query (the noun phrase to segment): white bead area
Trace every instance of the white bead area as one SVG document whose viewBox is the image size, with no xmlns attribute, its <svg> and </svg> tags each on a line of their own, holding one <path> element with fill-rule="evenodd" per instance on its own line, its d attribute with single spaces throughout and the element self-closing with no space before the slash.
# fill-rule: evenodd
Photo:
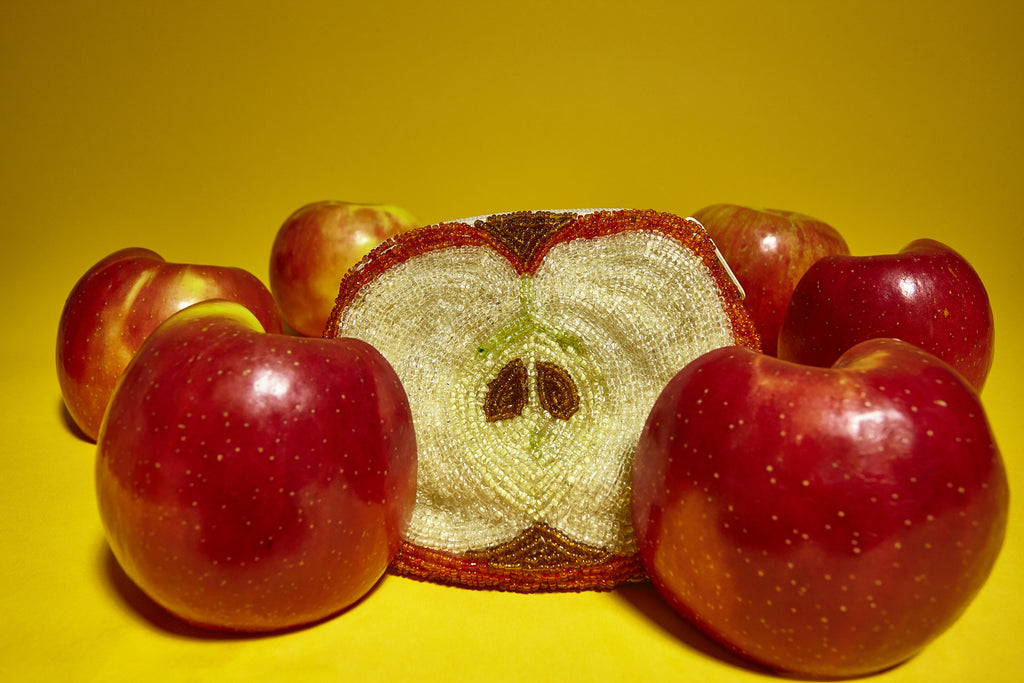
<svg viewBox="0 0 1024 683">
<path fill-rule="evenodd" d="M 410 398 L 418 443 L 419 466 L 417 504 L 405 539 L 417 545 L 455 553 L 484 549 L 511 540 L 536 524 L 545 524 L 578 541 L 615 554 L 634 553 L 629 506 L 630 467 L 641 429 L 658 394 L 670 378 L 689 361 L 708 350 L 733 343 L 731 324 L 716 283 L 702 261 L 679 241 L 656 232 L 634 231 L 593 238 L 580 238 L 553 246 L 532 278 L 519 275 L 501 255 L 485 247 L 449 247 L 411 257 L 361 288 L 341 319 L 337 334 L 358 337 L 375 346 L 393 364 Z M 500 417 L 487 407 L 499 374 L 514 374 L 524 394 Z M 571 410 L 554 409 L 541 393 L 555 385 L 571 403 Z"/>
</svg>

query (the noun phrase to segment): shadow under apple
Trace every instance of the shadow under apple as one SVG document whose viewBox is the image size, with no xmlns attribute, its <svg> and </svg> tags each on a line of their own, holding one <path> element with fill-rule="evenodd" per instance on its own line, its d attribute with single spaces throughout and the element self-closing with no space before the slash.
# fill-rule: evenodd
<svg viewBox="0 0 1024 683">
<path fill-rule="evenodd" d="M 752 673 L 779 680 L 808 681 L 829 681 L 852 680 L 849 676 L 838 677 L 826 676 L 802 675 L 772 669 L 743 658 L 706 634 L 672 609 L 660 595 L 651 582 L 624 585 L 615 589 L 614 594 L 629 604 L 674 638 L 688 648 L 729 665 Z M 854 681 L 876 676 L 885 672 L 900 668 L 913 659 L 911 658 L 880 671 L 852 677 Z"/>
<path fill-rule="evenodd" d="M 659 594 L 650 581 L 641 583 L 623 585 L 615 589 L 614 594 L 646 617 L 665 632 L 690 649 L 734 667 L 757 673 L 779 677 L 775 673 L 741 657 L 713 639 L 677 613 L 671 607 Z"/>
<path fill-rule="evenodd" d="M 57 398 L 58 405 L 57 409 L 59 418 L 66 431 L 76 438 L 87 443 L 93 444 L 95 441 L 84 433 L 75 421 L 68 410 L 66 405 L 62 397 Z"/>
</svg>

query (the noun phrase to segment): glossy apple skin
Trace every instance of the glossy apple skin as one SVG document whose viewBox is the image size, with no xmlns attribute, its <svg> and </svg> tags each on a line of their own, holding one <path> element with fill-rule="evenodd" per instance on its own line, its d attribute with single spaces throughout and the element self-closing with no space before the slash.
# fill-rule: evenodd
<svg viewBox="0 0 1024 683">
<path fill-rule="evenodd" d="M 657 589 L 676 610 L 729 648 L 769 668 L 802 676 L 845 677 L 869 674 L 900 663 L 919 651 L 955 621 L 986 581 L 1003 543 L 1008 513 L 1008 486 L 1003 463 L 976 392 L 950 366 L 910 344 L 883 338 L 856 345 L 830 369 L 802 366 L 737 347 L 715 350 L 693 361 L 672 379 L 656 403 L 640 440 L 633 476 L 633 521 L 641 556 Z"/>
<path fill-rule="evenodd" d="M 321 336 L 338 296 L 340 282 L 347 271 L 375 246 L 392 236 L 418 227 L 418 222 L 408 211 L 396 206 L 329 201 L 320 201 L 303 206 L 287 218 L 280 228 L 272 245 L 269 274 L 271 288 L 286 323 L 296 332 L 305 336 Z"/>
<path fill-rule="evenodd" d="M 118 378 L 143 342 L 156 327 L 173 313 L 199 301 L 218 298 L 236 301 L 252 310 L 267 331 L 281 332 L 281 322 L 271 293 L 259 279 L 245 270 L 237 268 L 170 263 L 153 251 L 142 248 L 125 248 L 109 255 L 94 265 L 79 279 L 66 300 L 58 325 L 56 352 L 58 381 L 69 413 L 84 435 L 93 441 L 97 438 L 102 418 Z"/>
<path fill-rule="evenodd" d="M 823 221 L 792 211 L 750 208 L 733 204 L 716 204 L 704 208 L 692 215 L 703 225 L 729 265 L 745 292 L 744 306 L 748 309 L 761 337 L 764 352 L 776 356 L 779 330 L 791 295 L 798 281 L 813 263 L 824 256 L 850 253 L 847 243 L 837 230 Z"/>
<path fill-rule="evenodd" d="M 416 455 L 414 431 L 407 397 L 393 369 L 373 347 L 354 339 L 323 340 L 264 333 L 247 309 L 229 302 L 203 302 L 174 315 L 150 336 L 124 373 L 102 427 L 97 450 L 96 486 L 99 511 L 111 550 L 128 576 L 152 599 L 183 620 L 208 629 L 254 632 L 285 629 L 321 620 L 353 604 L 375 585 L 397 550 L 415 501 Z"/>
<path fill-rule="evenodd" d="M 978 391 L 982 390 L 993 360 L 994 348 L 994 320 L 988 294 L 978 274 L 960 254 L 943 243 L 929 239 L 920 239 L 911 243 L 897 254 L 866 256 L 835 256 L 823 258 L 810 267 L 794 291 L 780 331 L 778 357 L 800 363 L 828 367 L 848 349 L 859 342 L 878 337 L 895 337 L 914 344 L 941 358 L 958 370 Z"/>
</svg>

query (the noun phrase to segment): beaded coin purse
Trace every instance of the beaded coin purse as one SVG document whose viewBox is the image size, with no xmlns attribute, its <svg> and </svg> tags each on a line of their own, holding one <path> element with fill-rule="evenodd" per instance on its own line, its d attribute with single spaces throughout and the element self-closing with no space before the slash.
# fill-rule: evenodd
<svg viewBox="0 0 1024 683">
<path fill-rule="evenodd" d="M 602 589 L 645 578 L 631 531 L 629 486 L 634 450 L 648 413 L 668 380 L 689 361 L 712 348 L 737 344 L 759 349 L 757 334 L 741 302 L 742 292 L 699 222 L 660 212 L 633 210 L 517 211 L 438 224 L 398 235 L 377 247 L 344 277 L 324 337 L 355 336 L 375 346 L 394 367 L 411 399 L 419 458 L 417 502 L 392 573 L 453 585 L 524 592 Z"/>
</svg>

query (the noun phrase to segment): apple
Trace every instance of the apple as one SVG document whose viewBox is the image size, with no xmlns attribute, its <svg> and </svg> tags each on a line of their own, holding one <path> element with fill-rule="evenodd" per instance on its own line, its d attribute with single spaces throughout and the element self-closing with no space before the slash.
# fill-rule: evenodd
<svg viewBox="0 0 1024 683">
<path fill-rule="evenodd" d="M 393 369 L 373 347 L 354 339 L 325 340 L 266 333 L 257 318 L 241 304 L 217 300 L 199 303 L 173 315 L 151 334 L 123 374 L 102 425 L 97 448 L 96 487 L 100 515 L 111 550 L 127 575 L 154 601 L 187 622 L 208 629 L 250 632 L 281 630 L 319 621 L 355 603 L 377 583 L 396 551 L 414 504 L 417 460 L 408 399 Z"/>
<path fill-rule="evenodd" d="M 848 677 L 873 673 L 907 660 L 948 628 L 962 613 L 986 581 L 1003 543 L 1008 513 L 1008 486 L 1004 466 L 977 393 L 953 368 L 929 353 L 900 340 L 878 339 L 857 344 L 828 369 L 805 366 L 736 347 L 713 350 L 689 364 L 670 381 L 655 404 L 639 441 L 632 478 L 633 525 L 642 559 L 656 588 L 678 612 L 733 651 L 772 669 L 801 676 Z"/>
<path fill-rule="evenodd" d="M 723 255 L 745 292 L 744 304 L 748 309 L 761 337 L 763 352 L 776 356 L 778 334 L 787 305 L 797 283 L 811 265 L 824 256 L 851 253 L 842 235 L 831 226 L 815 218 L 791 211 L 752 208 L 733 204 L 714 204 L 692 214 L 704 227 Z"/>
<path fill-rule="evenodd" d="M 895 254 L 864 256 L 835 255 L 823 258 L 810 267 L 795 289 L 780 330 L 778 356 L 799 363 L 827 367 L 849 348 L 859 342 L 876 337 L 895 337 L 917 345 L 944 360 L 960 372 L 978 391 L 982 390 L 993 360 L 994 346 L 993 314 L 988 295 L 980 277 L 963 256 L 945 244 L 929 239 L 918 239 Z"/>
<path fill-rule="evenodd" d="M 171 263 L 148 248 L 126 248 L 110 254 L 91 267 L 76 283 L 65 302 L 58 324 L 56 355 L 58 380 L 68 413 L 87 438 L 96 440 L 102 418 L 118 378 L 142 343 L 157 326 L 175 312 L 193 303 L 215 298 L 232 300 L 249 307 L 268 331 L 281 332 L 281 323 L 272 295 L 265 285 L 251 273 L 239 268 Z"/>
<path fill-rule="evenodd" d="M 296 332 L 305 336 L 320 336 L 334 306 L 339 284 L 344 274 L 370 250 L 389 237 L 419 227 L 416 218 L 400 207 L 375 204 L 364 204 L 336 201 L 322 201 L 305 205 L 290 215 L 281 226 L 272 245 L 269 272 L 270 286 L 285 322 Z"/>
<path fill-rule="evenodd" d="M 637 439 L 658 393 L 680 368 L 710 348 L 738 344 L 759 348 L 757 336 L 736 286 L 707 235 L 696 221 L 656 211 L 587 209 L 499 213 L 438 224 L 401 234 L 378 247 L 344 277 L 324 337 L 357 337 L 373 345 L 391 362 L 409 395 L 418 442 L 419 469 L 417 502 L 404 543 L 389 572 L 444 584 L 522 592 L 602 590 L 645 578 L 630 529 L 629 474 Z"/>
</svg>

